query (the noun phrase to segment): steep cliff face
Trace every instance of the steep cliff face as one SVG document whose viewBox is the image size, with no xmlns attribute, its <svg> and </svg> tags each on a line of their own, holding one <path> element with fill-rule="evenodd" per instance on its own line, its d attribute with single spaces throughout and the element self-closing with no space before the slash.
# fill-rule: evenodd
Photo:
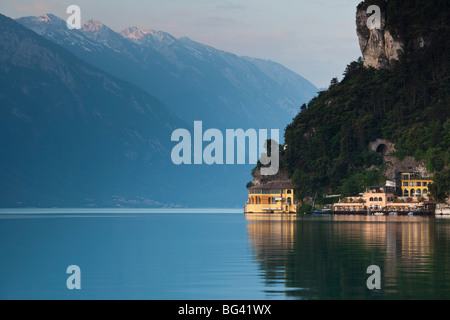
<svg viewBox="0 0 450 320">
<path fill-rule="evenodd" d="M 377 69 L 391 68 L 394 63 L 399 60 L 401 55 L 404 51 L 405 46 L 404 41 L 397 36 L 386 25 L 386 19 L 385 14 L 381 11 L 381 27 L 370 29 L 367 25 L 367 21 L 372 14 L 367 12 L 367 6 L 361 6 L 357 11 L 356 17 L 357 33 L 359 39 L 359 43 L 364 60 L 364 67 L 373 67 Z"/>
<path fill-rule="evenodd" d="M 389 0 L 364 0 L 358 5 L 356 15 L 356 32 L 359 39 L 360 48 L 364 59 L 364 65 L 367 67 L 373 67 L 377 69 L 392 69 L 396 61 L 400 60 L 402 54 L 409 55 L 428 47 L 437 42 L 442 42 L 442 31 L 445 27 L 448 16 L 448 1 L 434 0 L 417 0 L 411 1 Z M 368 26 L 368 20 L 380 22 L 377 26 Z M 379 11 L 373 9 L 378 7 Z"/>
</svg>

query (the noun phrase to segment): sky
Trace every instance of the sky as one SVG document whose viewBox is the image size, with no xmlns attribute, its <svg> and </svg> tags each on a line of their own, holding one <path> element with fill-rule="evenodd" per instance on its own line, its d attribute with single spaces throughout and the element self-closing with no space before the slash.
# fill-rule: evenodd
<svg viewBox="0 0 450 320">
<path fill-rule="evenodd" d="M 131 26 L 136 26 L 142 29 L 152 29 L 167 32 L 176 37 L 188 37 L 195 41 L 242 56 L 247 56 L 275 61 L 304 77 L 320 88 L 327 88 L 333 76 L 340 79 L 347 64 L 361 56 L 356 32 L 355 19 L 356 7 L 361 0 L 191 0 L 128 0 L 124 1 L 98 0 L 74 0 L 70 2 L 64 1 L 0 0 L 0 13 L 13 18 L 33 15 L 37 16 L 47 13 L 52 13 L 64 19 L 70 16 L 65 12 L 68 6 L 74 4 L 80 6 L 83 23 L 90 19 L 97 19 L 117 32 Z"/>
</svg>

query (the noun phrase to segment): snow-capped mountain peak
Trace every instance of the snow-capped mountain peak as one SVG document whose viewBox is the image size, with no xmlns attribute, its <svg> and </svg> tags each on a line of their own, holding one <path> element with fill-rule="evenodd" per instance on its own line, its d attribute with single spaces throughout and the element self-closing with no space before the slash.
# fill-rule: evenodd
<svg viewBox="0 0 450 320">
<path fill-rule="evenodd" d="M 37 18 L 43 22 L 49 23 L 62 21 L 62 19 L 52 14 L 45 14 Z"/>
<path fill-rule="evenodd" d="M 158 43 L 164 43 L 165 45 L 169 45 L 177 41 L 177 39 L 168 33 L 151 29 L 142 30 L 134 26 L 126 29 L 121 32 L 121 34 L 123 37 L 140 44 L 145 44 L 145 43 L 154 45 L 158 45 Z"/>
<path fill-rule="evenodd" d="M 191 115 L 214 114 L 209 120 L 214 121 L 219 118 L 222 124 L 273 126 L 281 129 L 298 111 L 298 106 L 310 100 L 317 92 L 317 88 L 302 77 L 280 65 L 267 61 L 242 57 L 192 40 L 186 37 L 176 38 L 166 32 L 132 26 L 118 33 L 99 22 L 94 20 L 88 21 L 81 30 L 70 30 L 64 25 L 59 26 L 30 17 L 17 19 L 21 23 L 49 39 L 63 46 L 90 63 L 118 77 L 122 77 L 150 92 L 156 92 L 165 101 L 184 119 L 194 120 Z M 229 120 L 229 112 L 223 110 L 233 110 L 233 120 Z M 48 20 L 53 20 L 53 16 L 47 16 Z"/>
<path fill-rule="evenodd" d="M 21 21 L 21 23 L 26 23 L 36 25 L 40 25 L 43 30 L 50 27 L 56 26 L 58 27 L 64 24 L 65 26 L 66 22 L 64 20 L 52 14 L 47 13 L 41 16 L 36 17 L 34 16 L 30 16 L 17 19 L 19 21 Z"/>
<path fill-rule="evenodd" d="M 104 24 L 99 21 L 92 19 L 91 19 L 85 23 L 82 27 L 82 30 L 86 32 L 97 32 L 101 30 L 106 27 Z"/>
<path fill-rule="evenodd" d="M 121 33 L 122 36 L 129 39 L 133 39 L 138 40 L 145 36 L 146 33 L 141 30 L 135 26 L 133 26 L 123 30 Z"/>
<path fill-rule="evenodd" d="M 48 39 L 53 41 L 61 45 L 66 44 L 72 47 L 78 47 L 83 49 L 81 50 L 92 51 L 97 51 L 100 47 L 98 43 L 90 40 L 90 38 L 96 38 L 92 36 L 100 32 L 87 32 L 88 28 L 96 28 L 100 30 L 101 23 L 91 20 L 82 27 L 87 29 L 85 30 L 80 30 L 85 32 L 86 36 L 79 30 L 67 28 L 67 24 L 66 21 L 52 14 L 46 14 L 38 17 L 27 17 L 16 19 L 16 21 L 29 28 L 41 35 L 43 35 Z M 86 35 L 92 35 L 91 37 Z"/>
</svg>

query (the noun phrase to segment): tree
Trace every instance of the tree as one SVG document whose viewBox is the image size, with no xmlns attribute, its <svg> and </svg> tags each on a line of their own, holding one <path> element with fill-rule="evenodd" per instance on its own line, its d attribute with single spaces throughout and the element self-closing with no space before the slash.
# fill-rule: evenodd
<svg viewBox="0 0 450 320">
<path fill-rule="evenodd" d="M 429 190 L 433 198 L 437 201 L 444 203 L 446 200 L 446 198 L 450 197 L 450 167 L 448 167 L 445 169 L 440 173 L 436 175 L 433 179 L 434 183 L 429 185 Z"/>
<path fill-rule="evenodd" d="M 334 87 L 339 83 L 338 78 L 335 77 L 334 79 L 333 77 L 330 83 L 329 89 L 333 88 Z"/>
</svg>

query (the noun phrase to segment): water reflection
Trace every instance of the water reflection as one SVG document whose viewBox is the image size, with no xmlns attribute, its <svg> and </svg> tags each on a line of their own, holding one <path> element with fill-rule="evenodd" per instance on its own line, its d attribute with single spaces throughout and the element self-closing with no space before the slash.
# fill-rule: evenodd
<svg viewBox="0 0 450 320">
<path fill-rule="evenodd" d="M 276 283 L 282 283 L 285 288 L 284 293 L 287 297 L 311 299 L 445 299 L 450 298 L 450 249 L 450 220 L 422 217 L 331 216 L 246 215 L 249 239 L 255 262 L 259 264 L 262 276 L 268 287 Z M 366 286 L 367 275 L 366 270 L 369 265 L 379 265 L 382 271 L 382 291 L 369 291 Z"/>
</svg>

